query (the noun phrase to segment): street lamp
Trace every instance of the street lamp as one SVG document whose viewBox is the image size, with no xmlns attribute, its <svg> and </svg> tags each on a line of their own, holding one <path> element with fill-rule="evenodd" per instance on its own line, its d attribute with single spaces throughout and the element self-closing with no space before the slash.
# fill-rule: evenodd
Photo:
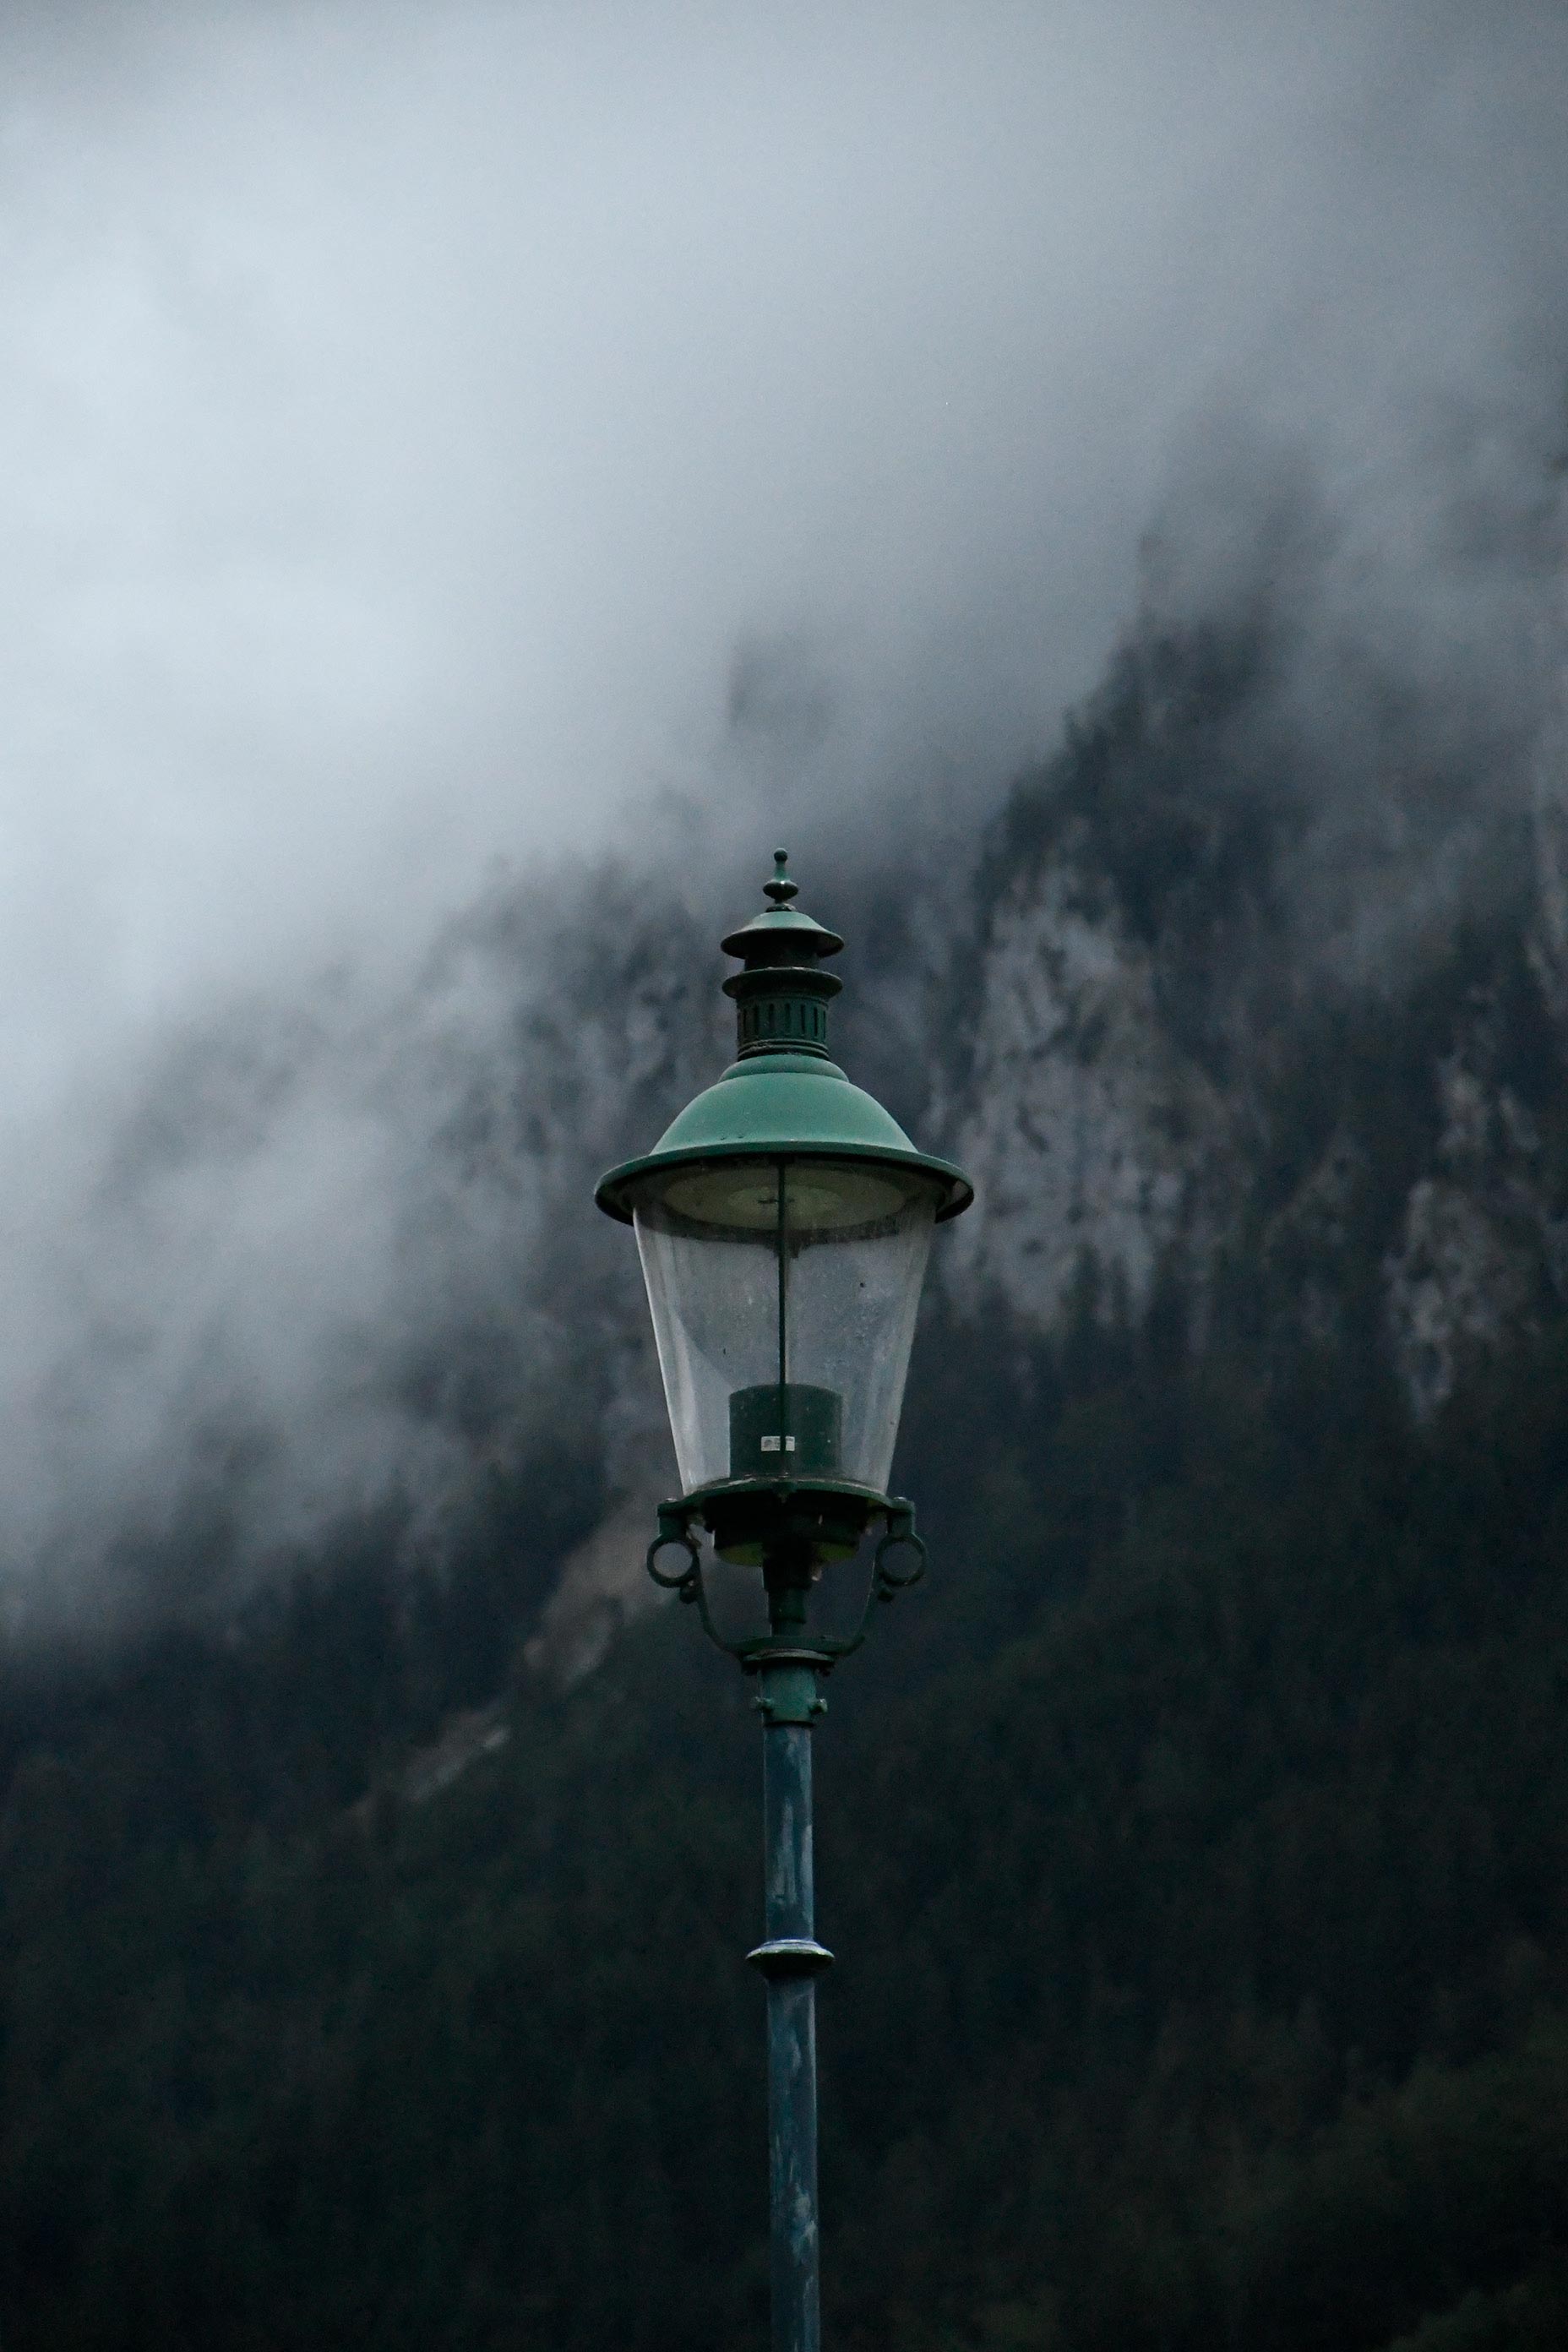
<svg viewBox="0 0 1568 2352">
<path fill-rule="evenodd" d="M 917 1151 L 890 1115 L 827 1058 L 827 1007 L 842 982 L 822 967 L 844 942 L 800 910 L 782 849 L 764 893 L 773 904 L 721 943 L 743 966 L 722 984 L 738 1007 L 739 1059 L 680 1113 L 651 1152 L 610 1171 L 596 1189 L 598 1206 L 636 1228 L 683 1491 L 660 1507 L 647 1571 L 696 1607 L 707 1634 L 756 1678 L 763 1725 L 766 1939 L 747 1957 L 767 1979 L 773 2330 L 773 2352 L 819 2352 L 815 1978 L 832 1959 L 815 1936 L 810 1730 L 826 1706 L 821 1680 L 864 1639 L 877 1603 L 920 1580 L 925 1560 L 910 1505 L 886 1493 L 921 1286 L 934 1225 L 968 1207 L 973 1190 L 957 1167 Z M 710 1615 L 698 1530 L 705 1528 L 720 1559 L 761 1569 L 769 1630 L 735 1643 L 723 1639 Z M 808 1598 L 826 1564 L 847 1560 L 880 1524 L 859 1631 L 846 1639 L 812 1625 Z M 662 1569 L 658 1556 L 673 1547 L 687 1555 L 677 1571 Z"/>
</svg>

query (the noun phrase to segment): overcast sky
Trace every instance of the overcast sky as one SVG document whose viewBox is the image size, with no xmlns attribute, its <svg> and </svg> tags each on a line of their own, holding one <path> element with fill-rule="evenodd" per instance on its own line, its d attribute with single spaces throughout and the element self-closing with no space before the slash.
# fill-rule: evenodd
<svg viewBox="0 0 1568 2352">
<path fill-rule="evenodd" d="M 1540 255 L 1562 209 L 1518 184 L 1542 160 L 1525 56 L 1556 12 L 1488 11 L 1484 42 L 1441 8 L 991 1 L 980 5 L 518 5 L 75 7 L 64 0 L 34 21 L 13 12 L 0 65 L 0 1084 L 15 1104 L 58 1086 L 63 1062 L 197 990 L 360 950 L 371 925 L 416 926 L 472 888 L 488 858 L 585 834 L 649 787 L 706 788 L 736 639 L 799 635 L 825 648 L 852 752 L 884 730 L 1037 744 L 1092 678 L 1121 615 L 1173 432 L 1239 373 L 1264 371 L 1258 401 L 1364 410 L 1388 372 L 1468 380 Z"/>
<path fill-rule="evenodd" d="M 1140 538 L 1184 482 L 1185 593 L 1198 604 L 1247 531 L 1224 456 L 1233 428 L 1307 448 L 1349 529 L 1344 581 L 1394 618 L 1415 664 L 1497 659 L 1436 583 L 1433 454 L 1458 418 L 1513 501 L 1547 442 L 1563 327 L 1564 12 L 1516 0 L 1479 10 L 1425 0 L 968 0 L 780 7 L 657 0 L 82 6 L 9 10 L 0 35 L 0 1169 L 35 1318 L 63 1106 L 81 1166 L 100 1148 L 85 1104 L 177 1023 L 240 992 L 289 997 L 331 961 L 405 971 L 492 867 L 621 834 L 670 791 L 771 834 L 746 794 L 758 782 L 725 727 L 735 678 L 780 645 L 816 679 L 826 718 L 791 746 L 802 808 L 826 842 L 832 799 L 940 773 L 949 754 L 1001 780 L 1093 682 L 1136 597 Z"/>
</svg>

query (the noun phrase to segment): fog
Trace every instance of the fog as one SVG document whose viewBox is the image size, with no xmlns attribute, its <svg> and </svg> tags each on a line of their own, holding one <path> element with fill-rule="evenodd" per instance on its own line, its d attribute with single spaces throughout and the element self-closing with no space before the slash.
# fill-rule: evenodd
<svg viewBox="0 0 1568 2352">
<path fill-rule="evenodd" d="M 374 1366 L 479 1291 L 496 1248 L 513 1265 L 537 1206 L 512 1169 L 465 1186 L 427 1172 L 457 1106 L 500 1087 L 509 989 L 483 918 L 458 951 L 435 945 L 462 916 L 612 847 L 655 870 L 694 839 L 721 865 L 789 824 L 821 859 L 913 812 L 969 818 L 1092 686 L 1141 594 L 1198 614 L 1254 564 L 1261 478 L 1304 468 L 1326 521 L 1310 644 L 1375 643 L 1379 661 L 1468 707 L 1528 698 L 1540 565 L 1529 540 L 1563 414 L 1562 144 L 1568 26 L 1559 7 L 1312 5 L 716 6 L 384 5 L 13 11 L 0 37 L 0 1136 L 5 1189 L 0 1544 L 23 1614 L 83 1591 L 116 1530 L 163 1525 L 237 1397 L 265 1459 L 251 1548 L 305 1530 L 434 1440 L 387 1405 Z M 1318 655 L 1303 657 L 1302 717 L 1321 718 Z"/>
</svg>

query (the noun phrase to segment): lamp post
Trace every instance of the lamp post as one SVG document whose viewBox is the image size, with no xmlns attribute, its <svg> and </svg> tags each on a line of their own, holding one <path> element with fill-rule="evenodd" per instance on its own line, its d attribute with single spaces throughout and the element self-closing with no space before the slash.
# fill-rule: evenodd
<svg viewBox="0 0 1568 2352">
<path fill-rule="evenodd" d="M 969 1206 L 973 1191 L 958 1168 L 918 1151 L 887 1111 L 827 1058 L 827 1007 L 842 983 L 822 967 L 844 942 L 799 909 L 784 850 L 763 891 L 772 904 L 722 942 L 743 967 L 722 983 L 738 1006 L 739 1059 L 679 1114 L 651 1152 L 610 1171 L 596 1189 L 598 1206 L 636 1228 L 683 1492 L 659 1507 L 647 1571 L 696 1609 L 706 1633 L 756 1679 L 763 1725 L 765 1939 L 747 1956 L 767 1984 L 773 2335 L 773 2352 L 819 2352 L 815 1979 L 832 1960 L 814 1932 L 811 1729 L 826 1706 L 822 1681 L 865 1637 L 877 1604 L 920 1580 L 925 1562 L 911 1506 L 886 1492 L 921 1282 L 934 1225 Z M 731 1643 L 715 1627 L 704 1589 L 700 1530 L 721 1559 L 761 1570 L 768 1631 Z M 879 1525 L 860 1628 L 848 1639 L 813 1625 L 810 1595 L 826 1565 L 847 1560 Z M 659 1565 L 667 1550 L 686 1555 L 673 1571 Z"/>
</svg>

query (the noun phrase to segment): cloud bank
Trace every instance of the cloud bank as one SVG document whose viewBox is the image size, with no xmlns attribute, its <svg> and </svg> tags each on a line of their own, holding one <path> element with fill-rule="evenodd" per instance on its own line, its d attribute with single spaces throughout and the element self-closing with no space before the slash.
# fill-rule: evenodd
<svg viewBox="0 0 1568 2352">
<path fill-rule="evenodd" d="M 0 1548 L 19 1590 L 84 1577 L 128 1515 L 155 1525 L 210 1457 L 226 1396 L 284 1457 L 327 1419 L 339 1434 L 295 1495 L 370 1491 L 428 1424 L 386 1400 L 414 1325 L 443 1328 L 438 1297 L 521 1280 L 528 1213 L 420 1256 L 405 1211 L 458 1106 L 512 1071 L 529 958 L 432 998 L 426 981 L 452 914 L 479 894 L 530 891 L 608 845 L 657 868 L 678 836 L 721 863 L 786 821 L 826 862 L 908 822 L 962 824 L 1090 686 L 1140 591 L 1140 543 L 1162 519 L 1159 593 L 1175 614 L 1199 613 L 1255 569 L 1263 477 L 1305 468 L 1331 544 L 1302 654 L 1303 723 L 1346 644 L 1471 706 L 1528 694 L 1540 581 L 1533 522 L 1561 415 L 1565 310 L 1558 231 L 1568 26 L 1557 6 L 1169 4 L 811 6 L 323 5 L 14 13 L 0 38 L 0 1265 L 12 1303 L 0 1345 Z M 132 1149 L 162 1118 L 185 1139 L 163 1153 Z M 205 1051 L 222 1078 L 192 1106 L 189 1071 Z M 531 1082 L 564 1088 L 570 1056 L 555 1055 Z"/>
</svg>

